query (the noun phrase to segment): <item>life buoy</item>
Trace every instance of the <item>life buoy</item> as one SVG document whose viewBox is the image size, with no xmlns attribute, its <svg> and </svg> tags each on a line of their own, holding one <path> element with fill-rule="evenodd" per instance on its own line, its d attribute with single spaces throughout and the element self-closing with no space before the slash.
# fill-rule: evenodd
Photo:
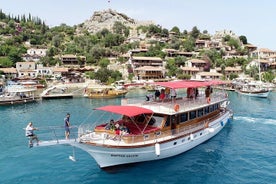
<svg viewBox="0 0 276 184">
<path fill-rule="evenodd" d="M 175 112 L 178 112 L 180 107 L 179 104 L 175 104 L 174 108 Z"/>
<path fill-rule="evenodd" d="M 207 103 L 209 104 L 211 101 L 210 97 L 207 98 Z"/>
</svg>

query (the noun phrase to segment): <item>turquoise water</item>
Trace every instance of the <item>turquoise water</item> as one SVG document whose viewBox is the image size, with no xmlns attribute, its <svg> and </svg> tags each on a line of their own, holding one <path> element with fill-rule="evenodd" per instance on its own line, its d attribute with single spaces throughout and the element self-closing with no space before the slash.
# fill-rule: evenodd
<svg viewBox="0 0 276 184">
<path fill-rule="evenodd" d="M 229 92 L 232 108 L 234 112 L 234 119 L 216 136 L 210 140 L 187 152 L 175 157 L 158 161 L 141 163 L 118 168 L 115 170 L 104 171 L 99 168 L 94 160 L 84 151 L 76 149 L 76 162 L 72 162 L 68 157 L 72 154 L 72 148 L 69 146 L 60 145 L 52 147 L 28 148 L 23 129 L 29 121 L 33 122 L 35 126 L 39 127 L 52 126 L 62 126 L 64 117 L 67 112 L 71 112 L 71 123 L 75 125 L 79 125 L 87 120 L 93 108 L 108 104 L 119 104 L 121 99 L 99 100 L 93 100 L 85 98 L 79 98 L 55 100 L 47 100 L 36 103 L 6 107 L 0 106 L 0 183 L 6 184 L 55 184 L 59 183 L 74 184 L 107 183 L 210 183 L 248 183 L 252 184 L 269 183 L 276 183 L 276 92 L 272 93 L 268 99 L 253 98 L 239 95 L 233 92 Z M 143 90 L 135 93 L 130 93 L 129 96 L 144 96 Z"/>
</svg>

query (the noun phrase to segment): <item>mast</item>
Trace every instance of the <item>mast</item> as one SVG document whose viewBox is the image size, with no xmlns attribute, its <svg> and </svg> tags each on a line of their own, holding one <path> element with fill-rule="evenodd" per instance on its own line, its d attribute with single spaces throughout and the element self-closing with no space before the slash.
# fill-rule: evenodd
<svg viewBox="0 0 276 184">
<path fill-rule="evenodd" d="M 261 81 L 261 73 L 260 70 L 261 72 L 260 67 L 260 57 L 259 48 L 258 51 L 258 63 L 259 77 L 259 81 Z"/>
</svg>

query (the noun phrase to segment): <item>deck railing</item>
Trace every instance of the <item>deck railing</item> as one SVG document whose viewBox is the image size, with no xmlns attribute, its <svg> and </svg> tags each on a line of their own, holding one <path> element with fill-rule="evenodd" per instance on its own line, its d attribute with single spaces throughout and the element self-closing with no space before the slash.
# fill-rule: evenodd
<svg viewBox="0 0 276 184">
<path fill-rule="evenodd" d="M 44 141 L 56 141 L 57 145 L 58 144 L 60 140 L 64 140 L 65 138 L 65 130 L 63 126 L 50 126 L 46 127 L 38 127 L 38 130 L 34 132 L 38 137 L 39 141 L 43 142 Z M 77 141 L 78 135 L 78 128 L 77 126 L 74 126 L 70 127 L 70 134 L 69 139 Z"/>
<path fill-rule="evenodd" d="M 165 131 L 158 131 L 153 133 L 136 135 L 131 134 L 127 135 L 114 136 L 116 135 L 114 134 L 110 134 L 106 132 L 96 133 L 92 131 L 94 129 L 90 129 L 88 125 L 83 125 L 85 126 L 79 128 L 79 135 L 81 138 L 82 136 L 81 141 L 88 143 L 94 143 L 106 145 L 106 144 L 113 145 L 120 145 L 124 146 L 135 145 L 139 145 L 149 143 L 154 143 L 167 140 L 178 137 L 190 135 L 200 131 L 201 130 L 212 127 L 220 126 L 221 121 L 215 121 L 218 119 L 222 116 L 229 112 L 226 109 L 215 116 L 211 118 L 200 121 L 191 125 L 179 127 L 174 129 L 172 129 Z M 212 125 L 208 123 L 213 122 Z M 116 139 L 113 138 L 116 137 Z"/>
<path fill-rule="evenodd" d="M 205 105 L 205 106 L 209 104 L 204 94 L 201 93 L 197 98 L 193 98 L 181 97 L 177 98 L 175 102 L 171 99 L 166 99 L 163 101 L 159 100 L 145 101 L 145 99 L 133 98 L 125 98 L 121 100 L 121 105 L 132 105 L 144 107 L 148 108 L 154 111 L 168 113 L 175 113 L 175 105 L 178 104 L 179 106 L 179 111 L 188 111 Z M 227 99 L 227 93 L 222 91 L 216 91 L 211 95 L 210 100 L 210 104 L 216 103 Z"/>
</svg>

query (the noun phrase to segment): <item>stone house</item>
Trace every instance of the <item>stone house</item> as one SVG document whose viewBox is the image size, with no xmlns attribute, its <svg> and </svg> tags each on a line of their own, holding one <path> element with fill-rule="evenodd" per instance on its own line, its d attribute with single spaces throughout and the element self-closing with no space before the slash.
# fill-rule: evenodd
<svg viewBox="0 0 276 184">
<path fill-rule="evenodd" d="M 16 65 L 16 69 L 18 73 L 18 77 L 20 78 L 29 77 L 36 77 L 36 63 L 34 62 L 17 62 Z"/>
<path fill-rule="evenodd" d="M 154 80 L 163 79 L 165 78 L 165 74 L 166 70 L 164 68 L 160 67 L 146 66 L 141 66 L 143 67 L 138 67 L 134 69 L 134 74 L 137 78 L 139 80 L 147 80 L 151 79 Z"/>
</svg>

